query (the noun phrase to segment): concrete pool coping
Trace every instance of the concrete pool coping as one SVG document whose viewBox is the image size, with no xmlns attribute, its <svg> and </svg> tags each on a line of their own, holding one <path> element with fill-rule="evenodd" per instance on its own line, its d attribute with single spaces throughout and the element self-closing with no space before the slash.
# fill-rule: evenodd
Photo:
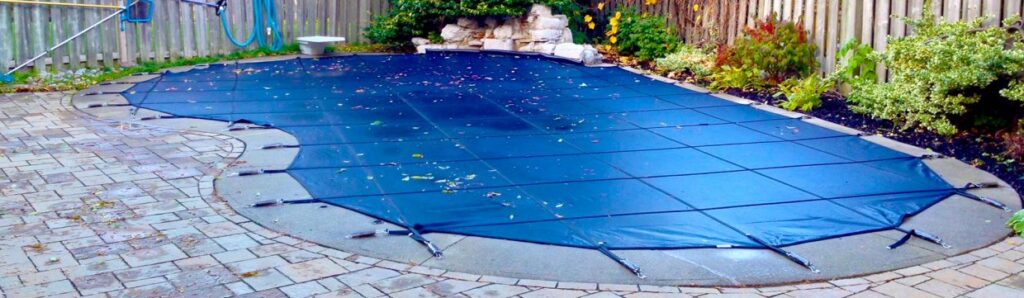
<svg viewBox="0 0 1024 298">
<path fill-rule="evenodd" d="M 444 234 L 429 234 L 425 236 L 444 249 L 446 258 L 436 260 L 416 242 L 404 237 L 381 237 L 353 240 L 343 238 L 352 232 L 395 227 L 378 223 L 372 218 L 341 208 L 321 208 L 322 204 L 285 205 L 268 208 L 250 208 L 248 204 L 270 198 L 298 199 L 310 197 L 306 190 L 287 174 L 269 174 L 245 177 L 223 176 L 216 180 L 217 193 L 241 214 L 270 229 L 344 251 L 378 258 L 465 273 L 519 278 L 579 282 L 686 286 L 738 286 L 771 285 L 859 276 L 913 266 L 961 254 L 993 243 L 1010 235 L 1003 223 L 1011 214 L 963 197 L 954 196 L 907 220 L 903 226 L 909 229 L 918 228 L 944 238 L 954 248 L 948 249 L 914 238 L 908 244 L 892 251 L 885 247 L 904 235 L 893 230 L 831 239 L 792 246 L 786 248 L 811 260 L 822 272 L 814 273 L 768 250 L 744 249 L 631 250 L 615 252 L 642 267 L 649 278 L 640 280 L 601 253 L 591 250 Z M 202 131 L 228 135 L 244 142 L 247 146 L 239 162 L 228 168 L 226 173 L 255 169 L 284 169 L 290 164 L 299 149 L 259 150 L 264 146 L 274 144 L 296 144 L 295 138 L 279 130 L 227 131 L 225 122 L 191 119 L 156 119 L 144 123 L 167 128 Z M 924 161 L 936 172 L 953 185 L 963 185 L 969 182 L 997 182 L 1001 187 L 971 191 L 1000 201 L 1017 210 L 1020 206 L 1019 196 L 1006 183 L 991 175 L 954 159 L 940 158 Z M 116 93 L 152 76 L 137 76 L 124 79 L 118 84 L 96 86 L 74 96 L 75 107 L 98 118 L 128 121 L 131 107 L 119 106 L 127 101 Z M 728 95 L 712 94 L 719 97 L 829 128 L 855 134 L 859 131 L 818 119 Z M 866 140 L 913 155 L 932 155 L 931 151 L 904 144 L 879 136 L 863 136 Z M 245 63 L 294 59 L 296 55 L 239 61 Z M 707 90 L 661 77 L 644 75 L 702 92 Z M 321 221 L 311 220 L 310 215 L 335 220 L 337 224 L 326 225 Z M 139 110 L 137 117 L 162 115 L 155 111 Z M 194 67 L 171 68 L 173 72 L 186 71 Z M 87 106 L 104 103 L 114 105 L 91 108 Z M 97 92 L 108 92 L 116 94 L 86 95 Z"/>
</svg>

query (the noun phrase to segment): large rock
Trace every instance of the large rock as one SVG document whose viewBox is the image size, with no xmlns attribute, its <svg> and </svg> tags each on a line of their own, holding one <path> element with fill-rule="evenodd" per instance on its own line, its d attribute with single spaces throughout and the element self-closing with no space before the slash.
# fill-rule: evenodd
<svg viewBox="0 0 1024 298">
<path fill-rule="evenodd" d="M 560 39 L 558 42 L 561 43 L 570 43 L 574 42 L 572 30 L 568 28 L 563 28 Z"/>
<path fill-rule="evenodd" d="M 441 37 L 447 42 L 452 43 L 456 43 L 464 41 L 467 38 L 472 35 L 473 32 L 455 24 L 448 24 L 442 29 L 441 33 Z"/>
<path fill-rule="evenodd" d="M 513 43 L 512 39 L 484 39 L 482 49 L 488 50 L 514 51 Z"/>
<path fill-rule="evenodd" d="M 557 42 L 561 40 L 563 34 L 563 30 L 549 29 L 537 29 L 535 30 L 530 30 L 530 36 L 534 42 Z"/>
<path fill-rule="evenodd" d="M 552 16 L 552 11 L 550 7 L 540 4 L 533 4 L 529 11 L 528 17 L 545 17 Z"/>
<path fill-rule="evenodd" d="M 531 24 L 531 29 L 546 29 L 559 30 L 563 29 L 567 27 L 569 23 L 568 18 L 564 15 L 558 15 L 554 16 L 537 17 Z"/>
<path fill-rule="evenodd" d="M 417 46 L 426 45 L 430 43 L 430 40 L 425 38 L 419 37 L 415 37 L 410 41 L 414 44 L 413 45 Z"/>
<path fill-rule="evenodd" d="M 492 32 L 492 36 L 496 39 L 509 39 L 513 38 L 514 30 L 511 24 L 506 23 L 502 25 L 495 28 Z"/>
<path fill-rule="evenodd" d="M 520 48 L 519 51 L 534 52 L 541 53 L 551 55 L 549 54 L 553 54 L 556 46 L 555 44 L 547 43 L 531 43 Z"/>
<path fill-rule="evenodd" d="M 581 54 L 581 59 L 584 64 L 589 65 L 599 64 L 603 62 L 603 58 L 597 49 L 590 45 L 585 45 L 582 53 Z"/>
<path fill-rule="evenodd" d="M 475 29 L 479 28 L 479 24 L 478 23 L 475 19 L 467 18 L 459 18 L 456 24 L 461 27 L 469 29 Z"/>
<path fill-rule="evenodd" d="M 567 58 L 573 60 L 582 61 L 583 55 L 585 48 L 583 45 L 579 45 L 571 43 L 562 43 L 555 46 L 553 54 L 560 57 Z"/>
<path fill-rule="evenodd" d="M 492 29 L 498 26 L 498 20 L 492 17 L 489 17 L 485 19 L 485 24 L 487 28 L 491 28 Z"/>
</svg>

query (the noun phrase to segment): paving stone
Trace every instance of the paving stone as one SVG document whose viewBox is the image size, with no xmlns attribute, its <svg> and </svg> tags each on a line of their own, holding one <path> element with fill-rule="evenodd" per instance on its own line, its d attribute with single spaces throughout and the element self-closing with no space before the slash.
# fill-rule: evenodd
<svg viewBox="0 0 1024 298">
<path fill-rule="evenodd" d="M 940 297 L 915 288 L 894 282 L 889 282 L 884 284 L 877 287 L 871 289 L 883 294 L 894 297 L 918 297 L 922 298 L 935 297 Z"/>
<path fill-rule="evenodd" d="M 400 275 L 400 273 L 392 270 L 375 267 L 339 275 L 337 279 L 350 287 L 370 283 Z"/>
<path fill-rule="evenodd" d="M 969 289 L 955 286 L 948 283 L 937 280 L 931 280 L 915 286 L 914 287 L 921 290 L 943 297 L 958 297 L 969 291 Z"/>
<path fill-rule="evenodd" d="M 530 291 L 528 288 L 520 286 L 516 286 L 501 284 L 491 284 L 470 290 L 462 293 L 473 298 L 500 298 L 511 297 Z"/>
<path fill-rule="evenodd" d="M 581 297 L 588 294 L 587 292 L 576 290 L 558 289 L 547 288 L 541 289 L 519 295 L 524 298 L 549 298 L 572 297 Z"/>
<path fill-rule="evenodd" d="M 325 257 L 324 259 L 313 260 L 301 263 L 291 264 L 283 266 L 277 267 L 278 270 L 296 282 L 303 282 L 346 273 L 348 271 Z"/>
<path fill-rule="evenodd" d="M 280 290 L 290 297 L 310 297 L 315 295 L 329 292 L 325 287 L 314 281 L 307 282 L 283 287 L 280 288 Z"/>
<path fill-rule="evenodd" d="M 89 295 L 103 293 L 125 288 L 116 278 L 112 273 L 104 273 L 101 274 L 79 277 L 72 280 L 74 285 L 82 295 Z"/>
<path fill-rule="evenodd" d="M 558 282 L 557 288 L 567 289 L 584 290 L 597 290 L 597 284 L 593 283 L 588 283 L 566 282 Z"/>
<path fill-rule="evenodd" d="M 958 271 L 972 275 L 981 278 L 990 282 L 994 282 L 1002 279 L 1010 275 L 1008 273 L 1002 272 L 980 264 L 973 265 L 958 269 Z"/>
<path fill-rule="evenodd" d="M 461 293 L 485 285 L 485 283 L 470 281 L 449 279 L 426 285 L 422 287 L 432 293 L 440 296 L 447 297 L 455 296 L 455 294 Z"/>
<path fill-rule="evenodd" d="M 967 297 L 980 298 L 1003 297 L 1024 297 L 1024 290 L 1009 287 L 997 284 L 993 284 L 977 290 L 968 294 L 967 293 Z"/>
<path fill-rule="evenodd" d="M 927 274 L 930 277 L 959 287 L 973 289 L 982 287 L 988 284 L 988 282 L 979 278 L 951 269 L 945 269 Z"/>
<path fill-rule="evenodd" d="M 165 245 L 157 247 L 148 248 L 130 251 L 121 255 L 129 266 L 136 267 L 171 261 L 187 258 L 187 255 L 174 245 Z"/>
<path fill-rule="evenodd" d="M 406 274 L 370 283 L 373 287 L 385 293 L 394 293 L 406 290 L 411 288 L 418 287 L 437 282 L 436 279 L 425 275 L 417 274 Z"/>
<path fill-rule="evenodd" d="M 272 269 L 259 269 L 261 270 L 248 271 L 243 274 L 239 274 L 242 281 L 257 291 L 261 291 L 289 285 L 295 283 L 276 270 Z"/>
</svg>

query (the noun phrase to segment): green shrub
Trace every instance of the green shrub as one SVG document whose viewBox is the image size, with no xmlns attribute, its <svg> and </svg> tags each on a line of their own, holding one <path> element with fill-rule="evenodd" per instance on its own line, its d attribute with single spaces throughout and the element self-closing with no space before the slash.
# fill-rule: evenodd
<svg viewBox="0 0 1024 298">
<path fill-rule="evenodd" d="M 658 68 L 664 71 L 671 72 L 688 72 L 697 77 L 706 77 L 711 75 L 711 70 L 714 66 L 714 62 L 713 55 L 707 50 L 690 45 L 681 45 L 677 51 L 663 58 L 656 59 L 656 63 Z"/>
<path fill-rule="evenodd" d="M 609 21 L 609 28 L 606 33 L 612 46 L 619 55 L 634 56 L 640 61 L 650 61 L 667 55 L 675 51 L 679 44 L 679 40 L 667 25 L 664 18 L 655 16 L 637 14 L 634 9 L 619 10 Z"/>
<path fill-rule="evenodd" d="M 762 78 L 762 71 L 758 69 L 750 68 L 734 67 L 726 65 L 717 69 L 712 73 L 709 88 L 713 90 L 738 89 L 745 90 L 751 90 L 762 89 L 766 87 L 765 82 Z"/>
<path fill-rule="evenodd" d="M 1024 210 L 1020 210 L 1015 213 L 1007 222 L 1007 226 L 1013 230 L 1015 234 L 1019 235 L 1024 236 Z"/>
<path fill-rule="evenodd" d="M 800 80 L 790 79 L 780 85 L 780 93 L 786 97 L 786 101 L 782 103 L 782 107 L 791 111 L 798 110 L 807 112 L 821 106 L 821 95 L 833 88 L 833 84 L 830 80 L 822 79 L 817 75 L 811 75 L 804 79 Z"/>
<path fill-rule="evenodd" d="M 1018 79 L 1024 68 L 1024 48 L 1019 35 L 998 27 L 982 28 L 983 19 L 970 22 L 938 23 L 930 13 L 931 9 L 923 9 L 927 13 L 920 20 L 909 20 L 908 24 L 915 28 L 915 35 L 890 39 L 886 52 L 881 54 L 881 60 L 888 68 L 890 79 L 888 83 L 878 84 L 871 83 L 855 84 L 849 99 L 855 111 L 903 124 L 905 128 L 917 126 L 946 135 L 951 135 L 958 131 L 956 123 L 966 123 L 973 126 L 983 123 L 998 123 L 992 119 L 1000 117 L 999 113 L 1020 113 L 1019 104 L 1006 104 L 1024 100 L 1024 88 Z M 1000 122 L 1013 123 L 1011 119 Z"/>
<path fill-rule="evenodd" d="M 791 78 L 801 78 L 806 77 L 814 73 L 818 65 L 815 55 L 816 46 L 808 41 L 807 34 L 801 23 L 783 22 L 774 15 L 766 20 L 759 20 L 751 27 L 744 29 L 744 35 L 735 41 L 733 46 L 720 46 L 716 60 L 716 66 L 725 72 L 725 66 L 731 67 L 730 74 L 716 77 L 733 80 L 743 78 L 762 82 L 719 82 L 715 85 L 730 88 L 740 85 L 745 86 L 775 86 Z M 758 76 L 743 75 L 735 76 L 741 70 L 745 73 L 759 73 Z"/>
<path fill-rule="evenodd" d="M 409 44 L 412 37 L 423 37 L 440 30 L 443 25 L 460 17 L 515 16 L 521 16 L 529 9 L 532 4 L 545 4 L 570 17 L 571 21 L 581 18 L 579 13 L 580 7 L 574 0 L 470 0 L 450 1 L 428 0 L 389 0 L 392 6 L 385 15 L 377 16 L 364 32 L 366 37 L 375 43 L 393 46 L 405 46 Z"/>
<path fill-rule="evenodd" d="M 851 39 L 839 50 L 839 57 L 846 57 L 833 75 L 838 82 L 850 84 L 854 84 L 871 83 L 877 80 L 876 66 L 878 61 L 878 56 L 869 44 L 860 44 L 857 40 Z"/>
</svg>

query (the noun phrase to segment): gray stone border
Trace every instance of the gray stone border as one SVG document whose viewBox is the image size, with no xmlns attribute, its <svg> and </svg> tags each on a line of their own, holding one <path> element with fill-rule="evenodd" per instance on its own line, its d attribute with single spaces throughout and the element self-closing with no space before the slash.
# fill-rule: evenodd
<svg viewBox="0 0 1024 298">
<path fill-rule="evenodd" d="M 761 250 L 739 250 L 699 249 L 660 251 L 621 251 L 620 254 L 640 264 L 652 278 L 640 281 L 603 256 L 588 250 L 453 235 L 431 234 L 427 237 L 448 250 L 448 258 L 439 261 L 430 258 L 418 244 L 403 237 L 384 237 L 358 241 L 341 239 L 348 232 L 386 227 L 375 223 L 371 218 L 340 208 L 320 208 L 319 204 L 291 205 L 260 209 L 246 207 L 258 197 L 302 198 L 310 196 L 287 173 L 242 178 L 221 176 L 216 180 L 217 190 L 239 213 L 268 228 L 349 252 L 460 272 L 545 280 L 655 285 L 736 286 L 784 284 L 814 280 L 827 280 L 891 270 L 942 259 L 988 245 L 1010 234 L 1002 224 L 1010 215 L 962 198 L 951 198 L 908 220 L 904 226 L 918 227 L 943 236 L 955 246 L 953 250 L 944 250 L 926 242 L 915 240 L 900 249 L 902 258 L 893 258 L 892 252 L 878 249 L 899 237 L 898 233 L 886 231 L 833 239 L 787 247 L 813 260 L 826 272 L 816 275 L 771 253 Z M 1006 183 L 989 174 L 952 159 L 936 159 L 925 162 L 953 185 L 969 182 L 999 182 L 1000 188 L 977 190 L 978 194 L 987 195 L 1016 208 L 1020 207 L 1019 197 Z M 231 136 L 245 143 L 247 149 L 273 143 L 294 143 L 294 138 L 279 130 L 225 132 L 223 122 L 193 119 L 157 119 L 146 124 L 167 128 L 203 131 Z M 124 84 L 97 86 L 74 96 L 74 107 L 99 118 L 128 120 L 128 107 L 109 106 L 85 109 L 91 103 L 127 103 L 118 95 L 93 95 L 83 99 L 83 95 L 95 91 L 118 92 L 131 86 Z M 274 150 L 245 150 L 238 162 L 227 169 L 228 173 L 246 169 L 288 165 L 298 149 Z M 859 132 L 822 120 L 758 104 L 757 108 L 804 120 L 810 123 L 855 134 Z M 866 140 L 913 155 L 931 154 L 927 150 L 904 144 L 879 136 L 864 136 Z M 975 213 L 989 219 L 972 228 L 962 224 L 950 228 L 949 219 Z M 706 93 L 705 89 L 629 68 L 624 68 L 660 81 L 673 82 L 682 87 Z M 311 214 L 339 220 L 339 224 L 326 227 L 307 217 Z M 238 63 L 251 63 L 295 59 L 298 55 L 243 60 Z M 744 104 L 753 104 L 748 100 L 721 94 L 711 95 Z M 152 76 L 138 76 L 120 80 L 129 84 L 148 79 Z M 140 117 L 162 114 L 154 111 L 139 110 Z M 187 71 L 195 67 L 177 67 L 169 70 L 174 72 Z M 860 246 L 856 249 L 832 250 L 836 247 Z"/>
</svg>

